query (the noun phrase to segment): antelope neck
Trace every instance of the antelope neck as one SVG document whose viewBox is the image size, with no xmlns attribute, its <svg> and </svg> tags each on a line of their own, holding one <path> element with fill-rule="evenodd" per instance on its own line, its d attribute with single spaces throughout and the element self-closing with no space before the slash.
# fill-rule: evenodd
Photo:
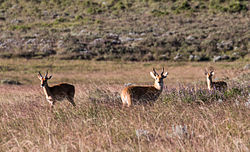
<svg viewBox="0 0 250 152">
<path fill-rule="evenodd" d="M 211 90 L 212 84 L 212 78 L 208 77 L 207 76 L 207 81 L 208 89 Z"/>
<path fill-rule="evenodd" d="M 45 84 L 43 88 L 44 92 L 45 93 L 47 98 L 50 96 L 51 96 L 51 94 L 48 84 Z"/>
<path fill-rule="evenodd" d="M 157 90 L 162 91 L 163 87 L 163 83 L 160 83 L 156 82 L 155 81 L 154 86 Z"/>
</svg>

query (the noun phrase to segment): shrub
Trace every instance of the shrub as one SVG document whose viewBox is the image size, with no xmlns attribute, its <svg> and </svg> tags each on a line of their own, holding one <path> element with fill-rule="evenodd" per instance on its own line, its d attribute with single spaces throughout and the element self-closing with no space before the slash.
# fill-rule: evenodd
<svg viewBox="0 0 250 152">
<path fill-rule="evenodd" d="M 31 29 L 31 26 L 27 25 L 14 25 L 9 28 L 12 30 L 20 30 L 25 32 Z"/>
<path fill-rule="evenodd" d="M 64 23 L 62 22 L 67 22 L 69 20 L 65 18 L 58 18 L 57 20 L 56 18 L 55 24 Z"/>
<path fill-rule="evenodd" d="M 216 102 L 214 101 L 222 102 L 228 100 L 230 101 L 235 99 L 236 98 L 243 96 L 243 97 L 249 95 L 246 93 L 250 90 L 245 86 L 233 85 L 234 86 L 223 92 L 223 91 L 214 90 L 210 91 L 208 89 L 196 88 L 195 88 L 191 86 L 185 87 L 181 86 L 177 89 L 167 89 L 162 93 L 163 95 L 162 101 L 165 103 L 178 101 L 186 103 L 199 103 L 201 100 L 203 103 L 207 103 Z"/>
<path fill-rule="evenodd" d="M 248 10 L 246 4 L 244 4 L 238 1 L 234 1 L 230 3 L 229 6 L 228 11 L 232 13 L 240 12 L 243 11 L 247 11 Z"/>
<path fill-rule="evenodd" d="M 167 15 L 170 13 L 166 11 L 162 11 L 154 9 L 154 10 L 151 11 L 151 14 L 156 17 Z"/>
<path fill-rule="evenodd" d="M 182 10 L 190 10 L 191 8 L 191 7 L 190 3 L 186 0 L 182 2 L 181 2 L 177 8 L 177 9 Z"/>
</svg>

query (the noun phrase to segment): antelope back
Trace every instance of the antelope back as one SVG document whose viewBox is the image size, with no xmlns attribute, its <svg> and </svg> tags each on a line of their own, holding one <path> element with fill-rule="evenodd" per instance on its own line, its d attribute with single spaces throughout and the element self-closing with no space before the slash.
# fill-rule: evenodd
<svg viewBox="0 0 250 152">
<path fill-rule="evenodd" d="M 65 83 L 60 83 L 62 84 L 55 85 L 49 88 L 51 93 L 55 99 L 56 97 L 57 101 L 58 99 L 69 98 L 73 98 L 75 93 L 75 87 L 73 85 Z"/>
</svg>

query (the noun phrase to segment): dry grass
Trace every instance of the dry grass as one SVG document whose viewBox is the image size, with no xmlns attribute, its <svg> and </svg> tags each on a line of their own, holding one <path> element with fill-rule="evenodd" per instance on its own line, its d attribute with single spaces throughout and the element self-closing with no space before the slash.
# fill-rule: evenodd
<svg viewBox="0 0 250 152">
<path fill-rule="evenodd" d="M 67 60 L 58 60 L 48 59 L 36 60 L 14 59 L 1 59 L 0 66 L 0 79 L 8 78 L 18 80 L 25 84 L 37 84 L 37 72 L 40 71 L 43 73 L 47 70 L 49 70 L 49 73 L 53 75 L 53 77 L 50 83 L 56 83 L 64 81 L 76 84 L 82 84 L 87 85 L 91 83 L 98 84 L 118 84 L 118 85 L 126 83 L 147 83 L 151 84 L 152 82 L 151 78 L 149 77 L 149 73 L 152 69 L 154 67 L 159 70 L 164 66 L 166 70 L 170 73 L 166 82 L 169 85 L 177 85 L 184 82 L 189 83 L 203 81 L 205 80 L 204 73 L 204 68 L 211 66 L 215 67 L 215 77 L 222 79 L 228 77 L 231 79 L 237 77 L 237 76 L 248 72 L 243 70 L 244 65 L 249 61 L 249 56 L 245 61 L 231 62 L 221 62 L 217 63 L 207 62 L 138 62 L 119 62 L 99 61 Z"/>
<path fill-rule="evenodd" d="M 15 94 L 1 99 L 0 106 L 1 109 L 0 142 L 1 151 L 104 151 L 173 151 L 177 150 L 184 151 L 229 151 L 233 150 L 238 151 L 249 151 L 249 110 L 244 105 L 236 106 L 233 102 L 219 104 L 215 103 L 208 105 L 189 104 L 181 102 L 162 103 L 160 100 L 153 106 L 135 106 L 131 108 L 123 109 L 118 105 L 111 106 L 104 103 L 94 103 L 87 99 L 84 92 L 85 88 L 78 86 L 78 93 L 76 97 L 77 106 L 75 109 L 68 103 L 58 103 L 54 111 L 50 112 L 44 97 L 41 92 L 37 87 L 27 87 L 23 88 L 7 87 L 6 90 L 14 90 Z M 184 135 L 172 128 L 179 125 L 187 126 L 187 130 Z M 147 132 L 140 135 L 136 135 L 137 130 L 143 130 Z"/>
<path fill-rule="evenodd" d="M 33 72 L 40 68 L 33 69 L 29 67 L 34 64 L 40 64 L 45 61 L 31 61 L 27 64 L 19 66 L 20 62 L 11 64 L 7 64 L 8 61 L 3 61 L 1 66 L 6 65 L 12 66 L 18 69 L 22 66 L 26 68 L 27 74 L 23 70 L 17 71 L 23 73 L 19 75 L 21 80 L 25 77 L 33 84 L 29 85 L 27 84 L 19 86 L 0 85 L 0 151 L 249 151 L 250 147 L 249 132 L 250 112 L 244 103 L 248 100 L 249 85 L 247 88 L 249 77 L 243 84 L 245 89 L 245 93 L 228 96 L 224 102 L 220 103 L 215 100 L 208 103 L 192 102 L 185 102 L 176 96 L 171 98 L 172 93 L 163 92 L 160 99 L 152 106 L 143 105 L 136 105 L 122 110 L 118 92 L 122 89 L 123 83 L 132 82 L 143 84 L 152 82 L 148 74 L 153 66 L 159 68 L 164 65 L 170 71 L 169 78 L 164 82 L 168 88 L 178 88 L 178 83 L 194 85 L 196 81 L 198 86 L 204 87 L 204 78 L 202 70 L 208 63 L 204 63 L 200 65 L 193 63 L 182 65 L 178 63 L 131 63 L 115 64 L 112 62 L 97 62 L 99 63 L 76 61 L 71 61 L 65 64 L 61 61 L 53 62 L 54 66 L 53 68 L 54 79 L 51 83 L 60 81 L 66 78 L 76 86 L 76 109 L 68 102 L 57 103 L 53 112 L 50 111 L 35 73 L 33 73 L 34 77 L 27 77 Z M 232 89 L 233 82 L 243 82 L 238 80 L 236 72 L 243 63 L 239 63 L 236 65 L 232 63 L 225 63 L 215 64 L 209 63 L 217 67 L 218 76 L 228 75 L 225 71 L 231 71 L 228 76 L 232 76 L 229 81 Z M 13 74 L 13 71 L 1 72 L 0 76 L 3 77 Z M 78 68 L 83 65 L 87 65 L 81 72 Z M 65 65 L 65 69 L 57 68 Z M 72 69 L 66 68 L 71 66 L 76 67 Z M 249 71 L 243 71 L 240 73 L 246 73 Z M 90 70 L 84 69 L 89 66 Z M 77 80 L 82 80 L 78 84 Z M 76 77 L 73 81 L 70 79 Z M 44 70 L 46 66 L 41 68 Z"/>
</svg>

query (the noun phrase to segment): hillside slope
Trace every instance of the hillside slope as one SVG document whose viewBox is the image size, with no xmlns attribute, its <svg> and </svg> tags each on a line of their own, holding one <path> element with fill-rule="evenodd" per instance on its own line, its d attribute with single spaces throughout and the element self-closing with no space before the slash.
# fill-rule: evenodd
<svg viewBox="0 0 250 152">
<path fill-rule="evenodd" d="M 249 42 L 250 34 L 250 15 L 249 11 L 250 5 L 247 0 L 169 0 L 95 0 L 91 1 L 85 0 L 77 0 L 73 1 L 67 0 L 0 0 L 0 58 L 13 58 L 17 57 L 26 58 L 42 58 L 51 56 L 62 59 L 115 60 L 143 61 L 162 60 L 191 61 L 206 61 L 213 60 L 217 61 L 222 60 L 233 61 L 242 58 L 250 52 L 250 46 Z"/>
</svg>

